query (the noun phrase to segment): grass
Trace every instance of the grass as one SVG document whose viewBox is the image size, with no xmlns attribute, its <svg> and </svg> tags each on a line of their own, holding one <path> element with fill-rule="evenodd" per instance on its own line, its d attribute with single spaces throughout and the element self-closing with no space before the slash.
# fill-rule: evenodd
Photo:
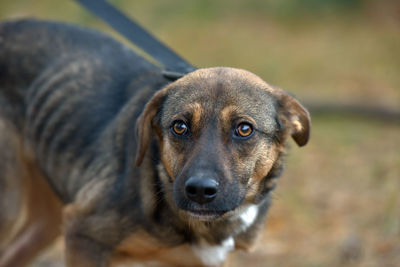
<svg viewBox="0 0 400 267">
<path fill-rule="evenodd" d="M 303 6 L 297 6 L 294 0 L 278 1 L 274 0 L 262 1 L 253 0 L 189 1 L 168 0 L 146 1 L 114 0 L 117 5 L 198 67 L 225 65 L 247 69 L 259 75 L 269 82 L 292 91 L 303 102 L 356 103 L 400 108 L 400 18 L 397 11 L 400 7 L 397 1 L 346 1 L 352 6 L 346 6 L 344 1 L 322 1 L 307 0 Z M 300 150 L 292 143 L 285 172 L 274 195 L 275 201 L 269 215 L 265 234 L 260 239 L 260 244 L 252 254 L 237 253 L 232 256 L 230 266 L 326 266 L 397 266 L 400 262 L 400 124 L 388 124 L 374 120 L 313 114 L 313 123 L 311 143 Z M 25 0 L 15 1 L 3 0 L 0 6 L 0 19 L 29 16 L 73 22 L 113 33 L 109 28 L 71 1 L 57 1 L 43 0 L 38 3 Z M 58 257 L 56 252 L 41 261 Z"/>
</svg>

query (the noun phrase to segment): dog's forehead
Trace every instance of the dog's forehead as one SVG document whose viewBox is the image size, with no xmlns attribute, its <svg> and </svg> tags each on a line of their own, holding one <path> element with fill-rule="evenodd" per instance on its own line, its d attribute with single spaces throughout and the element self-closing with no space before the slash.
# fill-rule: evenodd
<svg viewBox="0 0 400 267">
<path fill-rule="evenodd" d="M 271 87 L 264 81 L 253 73 L 239 69 L 224 67 L 212 68 L 200 69 L 185 76 L 175 83 L 176 86 L 182 90 L 177 90 L 177 93 L 181 92 L 185 94 L 190 93 L 194 96 L 198 95 L 219 96 L 233 96 L 237 94 L 242 94 L 250 96 L 273 91 L 273 88 Z"/>
<path fill-rule="evenodd" d="M 170 117 L 183 112 L 190 111 L 194 112 L 202 110 L 208 113 L 218 114 L 223 111 L 232 110 L 243 115 L 248 115 L 256 120 L 263 121 L 267 123 L 274 118 L 276 110 L 275 106 L 276 100 L 272 93 L 274 89 L 257 76 L 244 70 L 222 67 L 217 68 L 201 69 L 189 74 L 172 84 L 166 101 L 164 107 L 164 114 Z"/>
</svg>

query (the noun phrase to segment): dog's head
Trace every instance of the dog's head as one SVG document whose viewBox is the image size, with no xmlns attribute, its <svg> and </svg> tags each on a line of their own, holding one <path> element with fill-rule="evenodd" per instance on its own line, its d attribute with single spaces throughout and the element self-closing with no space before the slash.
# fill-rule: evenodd
<svg viewBox="0 0 400 267">
<path fill-rule="evenodd" d="M 163 170 L 166 174 L 163 180 L 164 192 L 169 203 L 183 215 L 203 220 L 213 220 L 225 214 L 231 214 L 241 206 L 261 201 L 272 188 L 271 179 L 280 167 L 280 159 L 287 136 L 292 136 L 298 145 L 303 146 L 308 142 L 310 127 L 310 118 L 308 113 L 297 100 L 280 89 L 272 87 L 255 75 L 243 70 L 228 68 L 212 68 L 197 70 L 172 83 L 154 95 L 145 108 L 137 123 L 139 142 L 137 165 L 141 164 L 153 132 L 158 136 Z"/>
</svg>

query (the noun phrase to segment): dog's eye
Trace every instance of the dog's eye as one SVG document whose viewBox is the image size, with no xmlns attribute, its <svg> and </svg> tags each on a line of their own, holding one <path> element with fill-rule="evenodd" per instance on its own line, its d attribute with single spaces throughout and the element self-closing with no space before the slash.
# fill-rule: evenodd
<svg viewBox="0 0 400 267">
<path fill-rule="evenodd" d="M 178 120 L 180 121 L 175 121 L 172 127 L 172 130 L 174 134 L 179 135 L 183 135 L 187 133 L 188 129 L 187 124 L 186 126 L 185 122 Z"/>
<path fill-rule="evenodd" d="M 239 137 L 244 137 L 242 138 L 250 137 L 252 135 L 253 131 L 253 126 L 251 124 L 247 123 L 243 122 L 245 123 L 240 123 L 237 127 L 235 131 L 235 135 Z"/>
</svg>

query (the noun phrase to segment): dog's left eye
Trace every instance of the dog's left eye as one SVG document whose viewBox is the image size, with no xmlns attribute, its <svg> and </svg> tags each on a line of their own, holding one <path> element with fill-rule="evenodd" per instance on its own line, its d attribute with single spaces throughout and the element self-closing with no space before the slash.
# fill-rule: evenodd
<svg viewBox="0 0 400 267">
<path fill-rule="evenodd" d="M 242 138 L 246 138 L 250 137 L 253 133 L 254 132 L 253 127 L 251 124 L 244 122 L 238 125 L 235 130 L 235 135 L 238 137 Z"/>
<path fill-rule="evenodd" d="M 183 135 L 187 133 L 188 129 L 188 127 L 185 122 L 179 120 L 174 122 L 172 128 L 173 133 L 177 135 Z"/>
</svg>

